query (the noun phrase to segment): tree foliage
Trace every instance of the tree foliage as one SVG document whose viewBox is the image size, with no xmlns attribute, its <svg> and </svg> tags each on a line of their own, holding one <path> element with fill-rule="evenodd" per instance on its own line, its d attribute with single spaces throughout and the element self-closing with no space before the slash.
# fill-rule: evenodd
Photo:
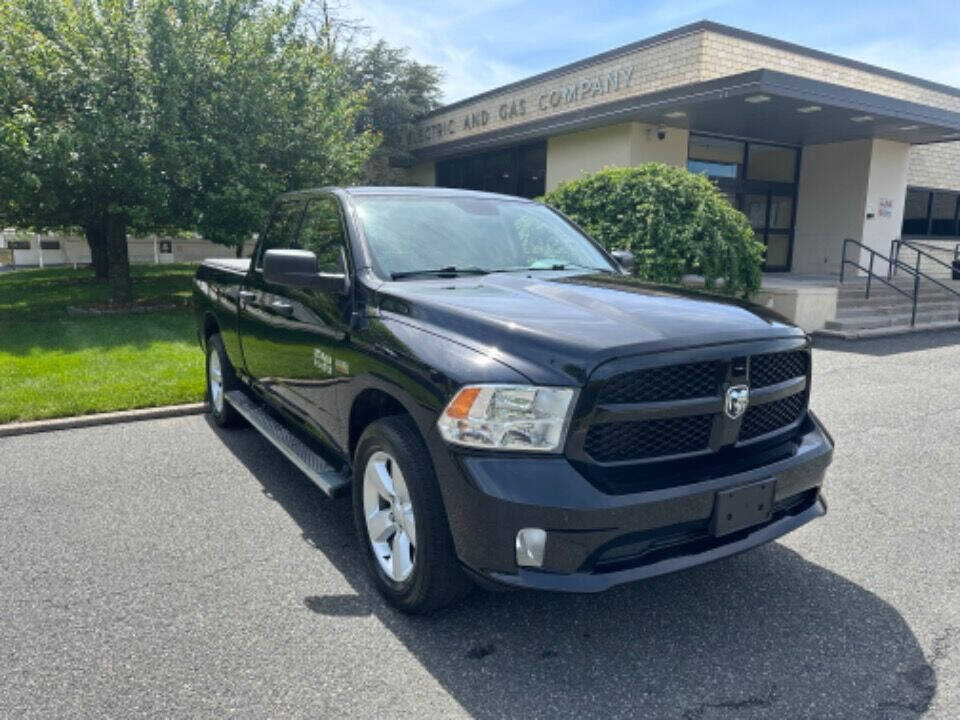
<svg viewBox="0 0 960 720">
<path fill-rule="evenodd" d="M 195 228 L 216 242 L 238 245 L 262 227 L 269 202 L 280 191 L 307 186 L 352 182 L 360 178 L 366 161 L 379 142 L 375 133 L 358 124 L 365 93 L 345 87 L 340 66 L 332 53 L 310 35 L 302 1 L 258 0 L 8 0 L 0 5 L 0 222 L 41 227 L 83 226 L 93 249 L 99 243 L 107 248 L 115 300 L 129 299 L 129 273 L 125 243 L 127 228 L 137 231 Z"/>
<path fill-rule="evenodd" d="M 440 106 L 441 93 L 440 86 L 441 74 L 436 67 L 411 60 L 406 49 L 393 47 L 380 40 L 365 48 L 348 48 L 343 54 L 345 71 L 344 80 L 347 88 L 361 88 L 367 93 L 367 101 L 357 120 L 357 129 L 370 128 L 381 135 L 381 144 L 366 165 L 367 180 L 377 184 L 395 183 L 399 176 L 398 166 L 408 165 L 413 158 L 405 147 L 405 137 L 418 117 Z"/>
<path fill-rule="evenodd" d="M 764 245 L 756 241 L 746 217 L 730 205 L 706 176 L 691 173 L 684 169 L 656 163 L 628 168 L 607 168 L 579 179 L 562 184 L 543 198 L 545 202 L 563 212 L 608 249 L 628 249 L 636 256 L 635 275 L 656 282 L 679 283 L 685 274 L 702 274 L 707 289 L 715 289 L 723 278 L 721 289 L 724 293 L 749 295 L 760 288 Z"/>
</svg>

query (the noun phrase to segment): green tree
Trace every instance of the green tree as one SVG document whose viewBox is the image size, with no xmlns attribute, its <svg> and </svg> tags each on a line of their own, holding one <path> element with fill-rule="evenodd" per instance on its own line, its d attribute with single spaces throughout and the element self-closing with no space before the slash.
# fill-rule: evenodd
<svg viewBox="0 0 960 720">
<path fill-rule="evenodd" d="M 381 144 L 366 165 L 367 180 L 376 184 L 397 183 L 401 167 L 411 164 L 413 157 L 405 147 L 406 134 L 418 117 L 441 106 L 441 73 L 436 67 L 410 60 L 407 49 L 392 47 L 380 39 L 371 46 L 346 52 L 344 78 L 348 87 L 361 88 L 367 93 L 368 100 L 358 119 L 357 129 L 368 127 L 381 134 Z"/>
<path fill-rule="evenodd" d="M 756 241 L 746 217 L 730 205 L 706 176 L 691 173 L 684 169 L 656 163 L 628 168 L 607 168 L 579 179 L 562 184 L 542 198 L 545 202 L 563 212 L 608 249 L 629 249 L 636 257 L 635 273 L 638 277 L 659 282 L 679 283 L 684 274 L 702 274 L 707 289 L 714 289 L 723 280 L 722 291 L 728 294 L 750 295 L 760 288 L 764 245 Z"/>
<path fill-rule="evenodd" d="M 311 185 L 350 182 L 360 177 L 364 164 L 378 142 L 375 133 L 356 128 L 364 94 L 344 89 L 338 64 L 330 52 L 312 40 L 303 21 L 304 2 L 272 0 L 6 0 L 0 12 L 0 222 L 41 227 L 78 226 L 84 229 L 100 276 L 108 275 L 115 303 L 131 299 L 126 232 L 197 228 L 212 240 L 238 246 L 262 225 L 270 199 L 280 191 Z"/>
</svg>

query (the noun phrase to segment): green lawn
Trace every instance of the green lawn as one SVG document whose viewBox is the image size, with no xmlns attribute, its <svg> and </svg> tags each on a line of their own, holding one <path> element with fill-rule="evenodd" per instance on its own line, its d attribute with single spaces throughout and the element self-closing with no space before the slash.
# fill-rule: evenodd
<svg viewBox="0 0 960 720">
<path fill-rule="evenodd" d="M 76 317 L 67 315 L 67 307 L 107 302 L 109 289 L 95 281 L 91 271 L 61 268 L 0 273 L 0 423 L 89 413 L 201 401 L 204 393 L 203 358 L 196 342 L 195 319 L 189 309 L 190 280 L 196 267 L 187 265 L 134 266 L 134 291 L 138 300 L 150 303 L 178 305 L 179 309 L 137 314 L 131 313 Z"/>
</svg>

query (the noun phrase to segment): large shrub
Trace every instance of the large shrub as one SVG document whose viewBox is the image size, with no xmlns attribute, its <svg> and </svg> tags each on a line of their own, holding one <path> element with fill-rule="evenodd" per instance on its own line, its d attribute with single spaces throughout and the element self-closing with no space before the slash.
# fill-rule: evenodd
<svg viewBox="0 0 960 720">
<path fill-rule="evenodd" d="M 749 295 L 760 288 L 763 245 L 755 240 L 747 218 L 729 205 L 716 187 L 707 177 L 657 162 L 629 168 L 607 168 L 579 179 L 562 184 L 543 198 L 545 202 L 563 212 L 609 250 L 629 249 L 636 257 L 635 274 L 642 279 L 677 284 L 685 274 L 703 275 L 707 289 L 716 289 L 721 278 L 720 290 L 730 295 Z"/>
</svg>

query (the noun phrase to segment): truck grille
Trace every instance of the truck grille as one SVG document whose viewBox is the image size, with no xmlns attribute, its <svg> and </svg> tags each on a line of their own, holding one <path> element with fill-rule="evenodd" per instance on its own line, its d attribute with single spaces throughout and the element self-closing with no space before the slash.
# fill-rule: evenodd
<svg viewBox="0 0 960 720">
<path fill-rule="evenodd" d="M 759 388 L 777 384 L 793 378 L 807 375 L 807 362 L 809 355 L 807 351 L 800 351 L 762 354 L 754 356 L 751 360 L 750 375 L 750 387 Z"/>
<path fill-rule="evenodd" d="M 636 403 L 686 399 L 709 396 L 717 393 L 723 378 L 724 365 L 718 361 L 712 361 L 647 369 L 623 373 L 615 376 L 606 382 L 600 392 L 598 399 L 598 403 Z"/>
<path fill-rule="evenodd" d="M 804 401 L 803 392 L 776 401 L 748 408 L 743 418 L 739 435 L 740 441 L 752 439 L 790 425 L 800 418 L 804 410 Z"/>
<path fill-rule="evenodd" d="M 704 449 L 709 442 L 713 421 L 711 414 L 637 422 L 611 423 L 593 425 L 589 430 L 586 442 L 589 454 L 601 463 L 689 453 Z"/>
<path fill-rule="evenodd" d="M 795 428 L 805 414 L 810 370 L 810 350 L 803 348 L 697 362 L 630 370 L 593 382 L 593 408 L 584 408 L 585 424 L 572 437 L 573 455 L 600 464 L 624 463 L 669 458 L 673 459 L 715 451 L 727 446 L 737 446 Z M 727 386 L 746 384 L 751 388 L 749 407 L 740 418 L 732 419 L 724 413 L 724 397 Z"/>
</svg>

